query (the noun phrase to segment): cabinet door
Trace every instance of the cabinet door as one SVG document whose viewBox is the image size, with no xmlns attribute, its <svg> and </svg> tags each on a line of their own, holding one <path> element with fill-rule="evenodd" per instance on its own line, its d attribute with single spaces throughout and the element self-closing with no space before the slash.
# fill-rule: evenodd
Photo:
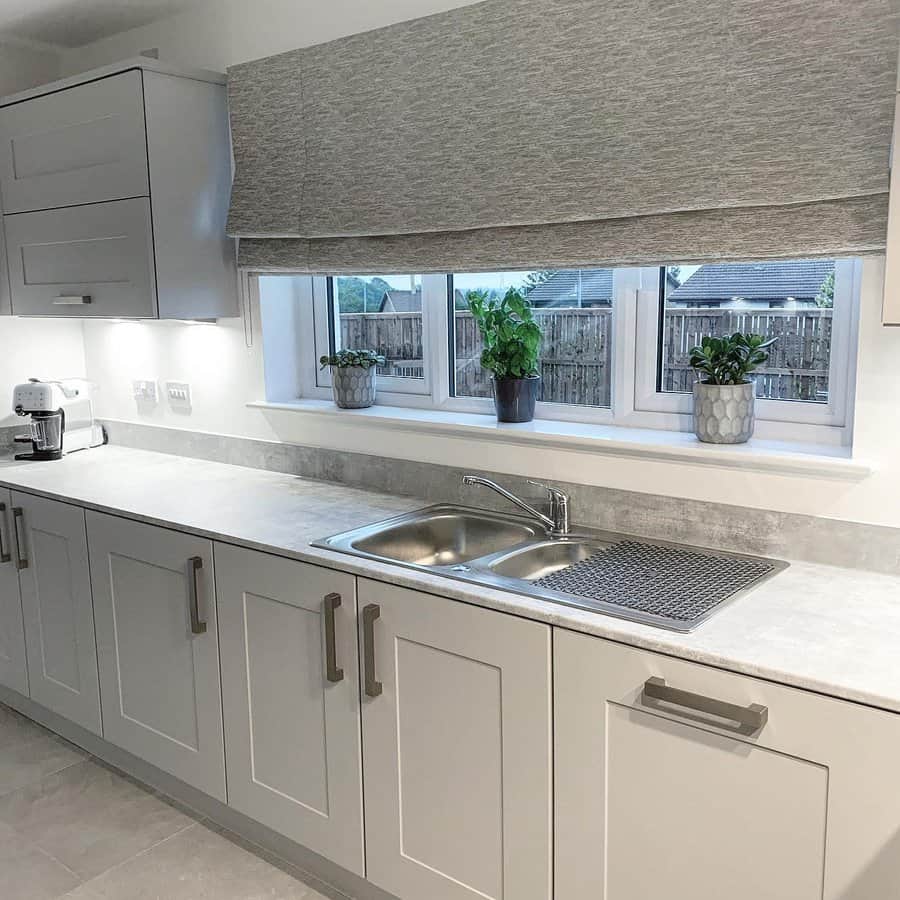
<svg viewBox="0 0 900 900">
<path fill-rule="evenodd" d="M 6 213 L 42 210 L 147 195 L 149 187 L 141 71 L 131 71 L 11 105 L 0 110 L 0 184 Z"/>
<path fill-rule="evenodd" d="M 99 317 L 154 317 L 156 313 L 155 275 L 149 199 L 140 198 L 90 206 L 4 216 L 13 314 L 19 315 Z"/>
<path fill-rule="evenodd" d="M 547 626 L 418 592 L 360 579 L 358 583 L 364 666 L 363 728 L 367 879 L 403 900 L 501 900 L 547 900 L 551 895 L 551 731 L 550 630 Z"/>
<path fill-rule="evenodd" d="M 355 581 L 351 575 L 217 543 L 215 548 L 229 805 L 351 871 L 363 876 L 362 789 Z"/>
<path fill-rule="evenodd" d="M 12 496 L 19 574 L 26 641 L 30 697 L 38 703 L 93 732 L 102 736 L 100 703 L 91 586 L 83 509 L 75 506 L 14 492 Z"/>
<path fill-rule="evenodd" d="M 226 798 L 222 717 L 212 544 L 208 541 L 169 530 L 88 511 L 87 518 L 95 608 L 105 739 L 223 802 Z"/>
<path fill-rule="evenodd" d="M 894 775 L 900 739 L 898 716 L 557 629 L 554 648 L 556 804 L 556 900 L 644 900 L 663 896 L 702 900 L 880 900 L 893 895 L 900 880 L 900 792 L 884 789 Z M 765 725 L 741 727 L 729 717 L 752 708 L 768 712 Z M 659 699 L 652 678 L 686 693 Z"/>
<path fill-rule="evenodd" d="M 12 499 L 9 491 L 0 488 L 0 684 L 27 696 L 28 688 L 24 628 L 15 549 L 12 530 Z"/>
</svg>

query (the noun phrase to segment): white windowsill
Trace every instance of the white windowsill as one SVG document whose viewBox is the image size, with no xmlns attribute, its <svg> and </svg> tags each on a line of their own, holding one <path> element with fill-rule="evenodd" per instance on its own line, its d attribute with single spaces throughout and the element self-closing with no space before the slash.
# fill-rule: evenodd
<svg viewBox="0 0 900 900">
<path fill-rule="evenodd" d="M 577 450 L 621 457 L 673 462 L 793 475 L 806 475 L 852 481 L 862 480 L 872 473 L 871 465 L 853 458 L 849 448 L 812 445 L 757 439 L 742 445 L 722 445 L 702 444 L 690 433 L 650 429 L 564 422 L 538 419 L 526 424 L 501 424 L 488 415 L 378 405 L 364 410 L 341 410 L 328 400 L 305 399 L 287 403 L 260 401 L 249 403 L 249 407 L 328 417 L 340 417 L 362 427 L 379 427 L 419 434 L 451 435 L 472 440 L 496 441 L 507 444 Z"/>
</svg>

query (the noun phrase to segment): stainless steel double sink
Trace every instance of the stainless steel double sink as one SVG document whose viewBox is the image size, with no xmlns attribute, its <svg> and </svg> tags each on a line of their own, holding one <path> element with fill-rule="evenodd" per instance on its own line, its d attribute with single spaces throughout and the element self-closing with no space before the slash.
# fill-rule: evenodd
<svg viewBox="0 0 900 900">
<path fill-rule="evenodd" d="M 611 603 L 546 588 L 536 581 L 582 561 L 624 540 L 633 539 L 626 536 L 590 529 L 580 529 L 578 533 L 551 538 L 539 524 L 528 518 L 446 504 L 434 506 L 313 542 L 315 546 L 381 562 L 391 563 L 460 581 L 472 583 L 573 607 L 585 609 L 681 631 L 691 631 L 700 621 L 681 623 Z M 737 558 L 735 554 L 702 551 L 723 558 Z M 678 546 L 654 540 L 655 545 Z"/>
</svg>

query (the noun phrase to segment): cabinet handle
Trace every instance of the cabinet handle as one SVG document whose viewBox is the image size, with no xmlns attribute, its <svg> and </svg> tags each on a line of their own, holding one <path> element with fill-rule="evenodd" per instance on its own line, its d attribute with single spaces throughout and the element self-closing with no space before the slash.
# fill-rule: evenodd
<svg viewBox="0 0 900 900">
<path fill-rule="evenodd" d="M 753 704 L 745 707 L 669 686 L 663 678 L 653 676 L 644 684 L 642 699 L 667 703 L 704 714 L 736 722 L 739 726 L 738 731 L 745 734 L 755 734 L 763 729 L 768 719 L 768 707 L 758 704 Z"/>
<path fill-rule="evenodd" d="M 92 297 L 89 295 L 60 295 L 51 302 L 55 306 L 65 306 L 88 305 L 92 303 Z"/>
<path fill-rule="evenodd" d="M 202 557 L 196 556 L 188 559 L 189 579 L 189 608 L 191 624 L 191 632 L 195 635 L 205 634 L 207 630 L 207 623 L 200 620 L 199 605 L 198 572 L 204 567 Z"/>
<path fill-rule="evenodd" d="M 27 557 L 23 555 L 22 549 L 25 545 L 24 540 L 20 535 L 19 522 L 24 518 L 24 509 L 17 507 L 13 507 L 13 518 L 14 520 L 13 527 L 16 545 L 16 569 L 20 571 L 29 568 L 29 562 Z"/>
<path fill-rule="evenodd" d="M 4 531 L 7 525 L 7 515 L 6 517 L 7 505 L 4 503 L 0 503 L 0 564 L 9 563 L 12 558 L 11 554 L 6 548 L 4 542 Z"/>
<path fill-rule="evenodd" d="M 364 668 L 365 690 L 366 695 L 370 697 L 379 697 L 382 693 L 383 687 L 381 682 L 376 680 L 375 653 L 375 642 L 374 625 L 381 613 L 380 606 L 376 604 L 371 604 L 364 607 L 363 612 L 364 640 Z"/>
<path fill-rule="evenodd" d="M 324 611 L 326 663 L 326 676 L 328 681 L 334 683 L 342 681 L 344 677 L 344 670 L 337 666 L 336 651 L 335 618 L 335 610 L 341 605 L 342 599 L 339 593 L 329 593 L 323 599 Z"/>
</svg>

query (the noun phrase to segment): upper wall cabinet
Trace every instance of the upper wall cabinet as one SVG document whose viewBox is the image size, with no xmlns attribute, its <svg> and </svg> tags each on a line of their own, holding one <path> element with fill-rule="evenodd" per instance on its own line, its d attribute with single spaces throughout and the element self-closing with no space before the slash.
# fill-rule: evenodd
<svg viewBox="0 0 900 900">
<path fill-rule="evenodd" d="M 0 101 L 0 182 L 10 302 L 8 308 L 14 315 L 198 319 L 237 316 L 234 244 L 224 235 L 232 174 L 225 90 L 222 78 L 211 73 L 184 73 L 153 60 L 138 60 L 50 85 Z"/>
</svg>

